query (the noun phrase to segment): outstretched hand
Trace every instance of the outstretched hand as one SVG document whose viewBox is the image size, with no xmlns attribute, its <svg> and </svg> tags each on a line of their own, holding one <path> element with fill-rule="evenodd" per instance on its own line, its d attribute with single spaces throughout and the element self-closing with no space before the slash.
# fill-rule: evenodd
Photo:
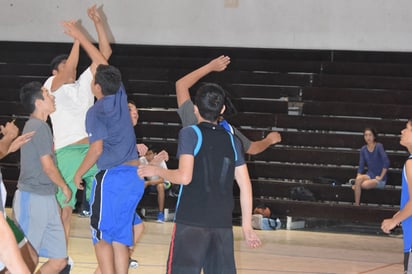
<svg viewBox="0 0 412 274">
<path fill-rule="evenodd" d="M 73 39 L 78 40 L 83 34 L 80 29 L 76 20 L 70 20 L 68 21 L 64 21 L 61 23 L 64 29 L 64 33 L 72 37 Z"/>
<path fill-rule="evenodd" d="M 96 4 L 87 9 L 87 13 L 90 19 L 96 24 L 100 23 L 102 20 L 97 8 Z"/>
<path fill-rule="evenodd" d="M 22 146 L 26 143 L 30 141 L 32 137 L 35 133 L 35 131 L 33 131 L 23 134 L 15 139 L 11 144 L 8 150 L 8 153 L 11 153 L 16 151 Z"/>
<path fill-rule="evenodd" d="M 0 127 L 0 131 L 4 136 L 8 135 L 9 136 L 13 139 L 16 138 L 19 132 L 19 131 L 18 127 L 14 124 L 14 121 L 10 122 L 7 122 L 5 126 L 1 125 Z"/>
<path fill-rule="evenodd" d="M 223 55 L 222 55 L 218 57 L 209 62 L 209 66 L 211 67 L 211 71 L 214 71 L 219 72 L 225 70 L 230 63 L 230 57 Z"/>
<path fill-rule="evenodd" d="M 281 136 L 279 132 L 271 132 L 265 137 L 272 145 L 280 142 L 281 142 Z"/>
</svg>

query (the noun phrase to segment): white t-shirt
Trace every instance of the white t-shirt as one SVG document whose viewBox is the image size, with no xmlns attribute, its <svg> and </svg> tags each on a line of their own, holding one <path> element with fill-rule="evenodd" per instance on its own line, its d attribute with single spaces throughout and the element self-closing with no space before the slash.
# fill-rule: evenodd
<svg viewBox="0 0 412 274">
<path fill-rule="evenodd" d="M 89 67 L 80 76 L 75 83 L 65 84 L 55 91 L 51 93 L 51 87 L 54 76 L 49 77 L 44 84 L 50 93 L 55 96 L 56 111 L 50 115 L 53 129 L 55 149 L 58 149 L 74 143 L 88 136 L 85 127 L 85 120 L 87 111 L 94 104 L 94 96 L 91 90 L 91 83 L 93 79 L 93 75 Z"/>
</svg>

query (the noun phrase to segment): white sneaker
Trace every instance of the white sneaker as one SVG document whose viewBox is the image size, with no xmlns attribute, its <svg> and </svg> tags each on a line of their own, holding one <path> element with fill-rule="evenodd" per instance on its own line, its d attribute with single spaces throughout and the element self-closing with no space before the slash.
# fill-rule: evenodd
<svg viewBox="0 0 412 274">
<path fill-rule="evenodd" d="M 68 257 L 68 265 L 72 266 L 70 267 L 73 268 L 74 264 L 74 263 L 73 259 L 69 256 Z"/>
<path fill-rule="evenodd" d="M 138 266 L 139 265 L 137 260 L 130 258 L 129 259 L 129 268 L 136 269 Z"/>
</svg>

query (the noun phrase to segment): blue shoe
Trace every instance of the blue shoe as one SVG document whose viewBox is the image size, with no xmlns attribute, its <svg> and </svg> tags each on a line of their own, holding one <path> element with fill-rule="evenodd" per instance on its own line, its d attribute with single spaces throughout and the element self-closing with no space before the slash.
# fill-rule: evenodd
<svg viewBox="0 0 412 274">
<path fill-rule="evenodd" d="M 162 223 L 164 223 L 164 216 L 163 212 L 159 212 L 157 218 L 157 222 Z"/>
</svg>

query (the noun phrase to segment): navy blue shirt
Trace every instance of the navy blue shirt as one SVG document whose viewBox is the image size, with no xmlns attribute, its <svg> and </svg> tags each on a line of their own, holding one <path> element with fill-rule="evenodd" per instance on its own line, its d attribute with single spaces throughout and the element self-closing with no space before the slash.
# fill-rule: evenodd
<svg viewBox="0 0 412 274">
<path fill-rule="evenodd" d="M 96 165 L 100 170 L 112 168 L 128 161 L 138 159 L 136 148 L 136 138 L 134 129 L 131 120 L 127 100 L 127 94 L 122 84 L 116 94 L 105 96 L 97 101 L 88 111 L 86 117 L 86 129 L 90 143 L 103 139 L 103 152 L 97 161 Z"/>
<path fill-rule="evenodd" d="M 367 145 L 363 146 L 360 151 L 360 157 L 359 164 L 358 173 L 363 174 L 365 170 L 365 167 L 367 167 L 367 175 L 372 179 L 381 174 L 383 168 L 388 169 L 390 164 L 388 157 L 381 143 L 376 143 L 373 151 L 371 152 L 367 149 Z M 382 180 L 387 181 L 387 172 Z"/>
</svg>

